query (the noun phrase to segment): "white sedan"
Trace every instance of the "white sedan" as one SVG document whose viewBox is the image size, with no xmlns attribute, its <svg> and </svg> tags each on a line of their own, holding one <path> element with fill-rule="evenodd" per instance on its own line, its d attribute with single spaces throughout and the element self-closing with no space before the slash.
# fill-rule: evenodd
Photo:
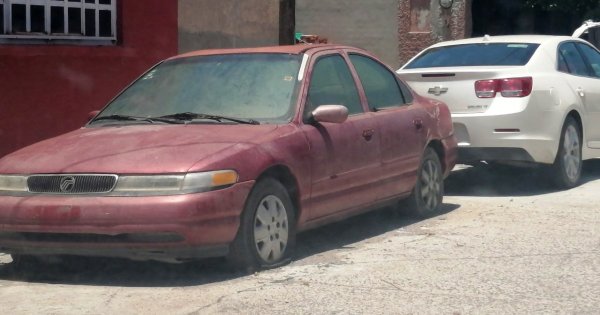
<svg viewBox="0 0 600 315">
<path fill-rule="evenodd" d="M 547 166 L 553 181 L 561 188 L 569 188 L 577 185 L 581 175 L 582 160 L 600 156 L 600 52 L 586 41 L 577 38 L 564 36 L 547 36 L 515 35 L 511 36 L 491 36 L 438 43 L 422 51 L 396 72 L 418 93 L 445 102 L 451 109 L 455 132 L 459 145 L 459 162 L 467 164 L 483 161 L 530 166 Z"/>
</svg>

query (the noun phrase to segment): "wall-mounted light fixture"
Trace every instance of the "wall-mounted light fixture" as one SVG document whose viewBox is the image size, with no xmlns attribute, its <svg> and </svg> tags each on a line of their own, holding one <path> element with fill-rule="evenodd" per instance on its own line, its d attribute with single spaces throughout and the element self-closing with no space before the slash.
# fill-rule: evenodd
<svg viewBox="0 0 600 315">
<path fill-rule="evenodd" d="M 442 8 L 448 9 L 452 7 L 454 0 L 439 0 L 439 3 Z"/>
</svg>

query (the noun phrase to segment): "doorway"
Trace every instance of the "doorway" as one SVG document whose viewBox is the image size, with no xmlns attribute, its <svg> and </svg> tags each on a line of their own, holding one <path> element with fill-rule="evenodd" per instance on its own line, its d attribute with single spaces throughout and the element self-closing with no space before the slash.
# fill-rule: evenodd
<svg viewBox="0 0 600 315">
<path fill-rule="evenodd" d="M 581 25 L 585 19 L 590 17 L 590 13 L 598 7 L 597 0 L 595 6 L 592 2 L 585 6 L 580 2 L 579 6 L 575 9 L 569 10 L 558 8 L 546 7 L 548 4 L 528 5 L 526 1 L 518 0 L 472 0 L 472 17 L 473 25 L 472 36 L 476 37 L 486 35 L 540 34 L 553 35 L 571 35 L 575 29 Z"/>
</svg>

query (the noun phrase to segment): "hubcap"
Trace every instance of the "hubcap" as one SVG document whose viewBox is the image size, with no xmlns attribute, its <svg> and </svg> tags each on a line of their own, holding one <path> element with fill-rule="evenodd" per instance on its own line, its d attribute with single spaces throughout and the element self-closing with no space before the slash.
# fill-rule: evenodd
<svg viewBox="0 0 600 315">
<path fill-rule="evenodd" d="M 435 209 L 439 203 L 439 196 L 441 193 L 441 186 L 440 173 L 436 164 L 431 160 L 427 160 L 424 164 L 422 170 L 420 187 L 422 200 L 428 211 Z"/>
<path fill-rule="evenodd" d="M 573 125 L 569 125 L 565 132 L 563 146 L 564 149 L 563 162 L 565 173 L 571 181 L 576 181 L 579 176 L 581 160 L 580 145 L 579 137 L 577 130 Z"/>
<path fill-rule="evenodd" d="M 259 256 L 266 262 L 275 262 L 281 259 L 285 252 L 288 240 L 288 219 L 287 212 L 282 202 L 277 196 L 269 195 L 262 199 L 258 206 L 255 217 L 254 224 L 254 237 L 256 249 Z"/>
</svg>

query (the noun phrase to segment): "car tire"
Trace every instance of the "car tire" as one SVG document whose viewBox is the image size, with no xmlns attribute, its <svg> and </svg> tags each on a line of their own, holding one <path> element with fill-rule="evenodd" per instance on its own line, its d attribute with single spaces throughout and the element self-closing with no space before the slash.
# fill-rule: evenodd
<svg viewBox="0 0 600 315">
<path fill-rule="evenodd" d="M 35 256 L 31 255 L 15 254 L 11 254 L 12 262 L 12 264 L 17 265 L 24 265 L 35 264 L 40 263 L 40 260 Z"/>
<path fill-rule="evenodd" d="M 258 269 L 266 269 L 280 266 L 290 262 L 295 244 L 295 210 L 287 189 L 278 181 L 271 178 L 263 178 L 256 183 L 247 200 L 240 219 L 240 225 L 237 235 L 230 247 L 230 252 L 227 258 L 230 264 L 234 269 L 245 272 L 253 272 Z"/>
<path fill-rule="evenodd" d="M 34 273 L 44 267 L 44 260 L 38 256 L 21 254 L 11 254 L 12 261 L 11 266 L 14 270 L 20 274 L 33 272 Z"/>
<path fill-rule="evenodd" d="M 15 265 L 31 266 L 51 264 L 62 264 L 60 263 L 75 261 L 75 256 L 71 257 L 72 256 L 54 255 L 37 255 L 15 254 L 11 254 L 11 257 Z"/>
<path fill-rule="evenodd" d="M 551 182 L 558 188 L 563 189 L 568 189 L 576 186 L 579 182 L 581 176 L 582 164 L 582 154 L 581 137 L 579 125 L 572 117 L 568 117 L 566 120 L 562 129 L 557 155 L 549 173 Z"/>
<path fill-rule="evenodd" d="M 428 147 L 425 151 L 418 170 L 416 183 L 410 196 L 400 204 L 403 210 L 416 217 L 423 218 L 429 217 L 435 214 L 439 213 L 442 204 L 444 192 L 443 172 L 440 160 L 437 154 L 433 149 Z"/>
</svg>

